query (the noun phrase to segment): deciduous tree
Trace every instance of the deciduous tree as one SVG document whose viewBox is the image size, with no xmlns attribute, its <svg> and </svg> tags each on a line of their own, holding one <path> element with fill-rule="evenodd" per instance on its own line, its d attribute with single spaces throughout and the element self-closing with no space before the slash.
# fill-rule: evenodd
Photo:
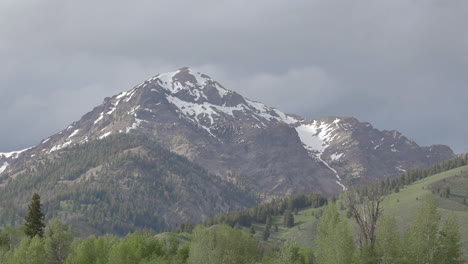
<svg viewBox="0 0 468 264">
<path fill-rule="evenodd" d="M 314 250 L 317 264 L 333 264 L 354 263 L 354 254 L 356 249 L 354 243 L 353 238 L 349 230 L 346 220 L 341 219 L 335 203 L 331 203 L 324 209 L 323 216 L 320 218 L 317 229 L 317 235 L 314 244 Z"/>
</svg>

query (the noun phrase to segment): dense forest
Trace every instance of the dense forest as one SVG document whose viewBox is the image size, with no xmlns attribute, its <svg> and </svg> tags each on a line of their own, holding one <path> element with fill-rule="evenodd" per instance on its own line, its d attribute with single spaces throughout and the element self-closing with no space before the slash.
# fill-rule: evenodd
<svg viewBox="0 0 468 264">
<path fill-rule="evenodd" d="M 22 224 L 27 209 L 26 205 L 32 193 L 37 193 L 41 195 L 47 220 L 58 218 L 74 227 L 80 235 L 113 233 L 121 236 L 139 229 L 147 228 L 157 231 L 166 231 L 176 227 L 175 223 L 190 219 L 202 221 L 202 215 L 213 216 L 220 212 L 248 207 L 255 204 L 255 198 L 233 185 L 222 180 L 181 156 L 168 151 L 143 136 L 127 135 L 112 135 L 107 138 L 71 147 L 64 151 L 38 157 L 32 162 L 28 163 L 21 171 L 13 175 L 3 174 L 0 182 L 9 182 L 0 189 L 0 224 L 13 226 Z"/>
<path fill-rule="evenodd" d="M 331 203 L 325 207 L 318 225 L 318 232 L 313 246 L 301 248 L 293 241 L 287 241 L 278 247 L 259 243 L 248 230 L 223 224 L 207 227 L 200 225 L 195 227 L 191 234 L 185 233 L 168 233 L 156 235 L 149 231 L 139 231 L 120 237 L 114 235 L 96 236 L 92 235 L 85 239 L 75 237 L 75 232 L 56 218 L 48 222 L 43 233 L 37 233 L 33 236 L 24 232 L 25 228 L 3 228 L 0 233 L 0 263 L 11 264 L 34 264 L 65 263 L 69 264 L 144 263 L 168 263 L 240 264 L 244 263 L 285 264 L 371 263 L 426 264 L 463 263 L 461 259 L 461 244 L 457 221 L 454 217 L 442 221 L 434 201 L 427 201 L 419 207 L 416 221 L 401 234 L 393 217 L 386 217 L 379 220 L 375 243 L 371 246 L 358 244 L 348 222 L 341 216 L 335 203 Z"/>
</svg>

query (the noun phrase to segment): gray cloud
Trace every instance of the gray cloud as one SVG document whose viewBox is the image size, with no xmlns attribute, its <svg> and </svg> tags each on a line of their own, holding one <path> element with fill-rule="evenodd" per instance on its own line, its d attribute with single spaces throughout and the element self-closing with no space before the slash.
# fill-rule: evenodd
<svg viewBox="0 0 468 264">
<path fill-rule="evenodd" d="M 329 115 L 348 115 L 370 122 L 380 129 L 398 129 L 424 146 L 435 143 L 448 144 L 459 152 L 468 150 L 468 112 L 465 101 L 468 96 L 468 32 L 464 29 L 467 22 L 468 2 L 460 0 L 398 0 L 386 1 L 364 0 L 355 1 L 329 0 L 185 1 L 102 1 L 32 0 L 22 1 L 6 0 L 0 2 L 0 123 L 0 152 L 31 146 L 64 127 L 101 102 L 103 98 L 124 90 L 157 73 L 189 65 L 206 72 L 229 88 L 288 112 L 314 117 Z"/>
</svg>

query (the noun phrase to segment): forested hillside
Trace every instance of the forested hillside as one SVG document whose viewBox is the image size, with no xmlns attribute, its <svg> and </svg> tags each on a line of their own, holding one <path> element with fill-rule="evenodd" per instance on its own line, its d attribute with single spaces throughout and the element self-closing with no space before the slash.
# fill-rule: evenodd
<svg viewBox="0 0 468 264">
<path fill-rule="evenodd" d="M 424 219 L 415 220 L 418 216 L 418 209 L 428 201 L 433 201 L 438 213 L 427 217 L 432 220 L 440 216 L 439 225 L 454 216 L 459 227 L 462 251 L 464 256 L 468 258 L 468 206 L 466 202 L 468 195 L 468 160 L 466 156 L 438 164 L 426 170 L 414 170 L 406 173 L 400 177 L 379 183 L 378 187 L 387 189 L 381 203 L 382 219 L 392 218 L 399 234 L 404 234 L 417 222 Z M 259 241 L 263 241 L 266 231 L 269 237 L 262 243 L 272 245 L 280 245 L 286 241 L 291 240 L 295 241 L 301 246 L 313 245 L 318 231 L 318 223 L 324 213 L 323 207 L 316 208 L 312 206 L 293 211 L 294 227 L 285 227 L 285 215 L 272 215 L 269 221 L 254 221 L 249 229 Z M 329 202 L 335 201 L 341 218 L 347 220 L 350 229 L 353 233 L 358 230 L 354 219 L 343 196 L 330 198 Z M 380 221 L 379 226 L 384 223 Z M 431 209 L 433 214 L 435 209 Z"/>
<path fill-rule="evenodd" d="M 58 151 L 53 156 L 45 155 L 25 164 L 21 172 L 14 175 L 4 174 L 1 179 L 2 183 L 0 194 L 0 223 L 4 225 L 21 225 L 27 209 L 26 205 L 32 193 L 37 192 L 42 196 L 47 219 L 58 218 L 72 226 L 80 235 L 113 233 L 123 235 L 141 228 L 149 228 L 157 231 L 173 229 L 178 223 L 190 220 L 200 222 L 220 212 L 238 209 L 252 206 L 255 202 L 254 198 L 233 185 L 223 181 L 182 157 L 163 149 L 153 142 L 141 136 L 122 134 L 76 146 L 63 151 Z"/>
<path fill-rule="evenodd" d="M 69 264 L 106 264 L 163 263 L 244 264 L 262 263 L 267 264 L 336 264 L 340 263 L 359 264 L 391 263 L 398 264 L 445 264 L 462 263 L 459 224 L 454 216 L 443 221 L 434 201 L 427 201 L 418 205 L 413 223 L 401 232 L 394 217 L 385 215 L 380 220 L 373 245 L 358 245 L 359 237 L 343 214 L 339 212 L 337 205 L 333 202 L 323 208 L 323 215 L 318 220 L 316 236 L 311 244 L 300 246 L 295 240 L 288 240 L 280 244 L 260 243 L 254 236 L 254 229 L 217 225 L 209 227 L 198 226 L 189 233 L 167 233 L 156 235 L 141 231 L 121 237 L 110 235 L 97 237 L 92 235 L 85 239 L 74 237 L 74 232 L 56 218 L 49 222 L 43 235 L 25 236 L 20 229 L 4 228 L 0 233 L 0 263 L 11 264 L 23 263 L 28 264 L 64 263 Z M 270 239 L 264 236 L 263 240 Z"/>
</svg>

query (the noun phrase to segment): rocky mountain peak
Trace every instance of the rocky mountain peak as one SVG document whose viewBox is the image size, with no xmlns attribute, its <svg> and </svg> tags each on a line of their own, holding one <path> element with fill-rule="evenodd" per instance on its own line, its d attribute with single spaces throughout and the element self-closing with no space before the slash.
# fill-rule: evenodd
<svg viewBox="0 0 468 264">
<path fill-rule="evenodd" d="M 397 131 L 380 131 L 367 122 L 362 122 L 352 117 L 334 116 L 312 119 L 286 114 L 270 106 L 248 99 L 233 91 L 227 89 L 211 77 L 187 67 L 172 72 L 159 74 L 139 84 L 132 89 L 105 99 L 103 103 L 60 132 L 44 140 L 38 145 L 26 151 L 0 156 L 0 170 L 9 170 L 16 163 L 42 155 L 53 154 L 74 145 L 102 139 L 114 134 L 131 133 L 143 134 L 169 150 L 186 157 L 221 177 L 235 182 L 242 181 L 262 186 L 260 191 L 276 192 L 312 191 L 315 183 L 319 191 L 330 194 L 344 188 L 352 181 L 377 177 L 396 176 L 413 167 L 424 167 L 454 156 L 450 148 L 445 146 L 421 147 Z"/>
<path fill-rule="evenodd" d="M 157 90 L 163 92 L 172 97 L 176 97 L 181 100 L 187 102 L 200 104 L 207 103 L 220 106 L 234 106 L 243 102 L 243 98 L 236 93 L 225 88 L 218 82 L 207 75 L 196 71 L 188 67 L 184 67 L 174 72 L 159 74 L 138 85 L 137 88 L 148 88 Z"/>
</svg>

